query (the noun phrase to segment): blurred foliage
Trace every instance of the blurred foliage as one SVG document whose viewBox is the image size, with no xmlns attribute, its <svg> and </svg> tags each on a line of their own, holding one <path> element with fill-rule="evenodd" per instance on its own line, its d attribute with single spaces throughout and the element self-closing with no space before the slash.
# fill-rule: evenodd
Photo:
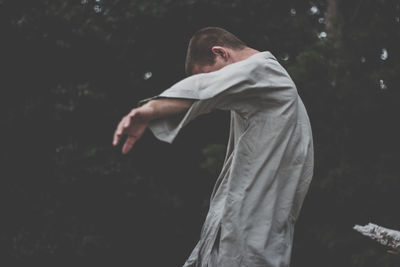
<svg viewBox="0 0 400 267">
<path fill-rule="evenodd" d="M 0 27 L 3 37 L 0 46 L 2 73 L 1 119 L 3 126 L 2 158 L 3 168 L 0 190 L 2 219 L 0 223 L 0 264 L 6 266 L 180 266 L 196 243 L 207 209 L 207 202 L 224 156 L 230 117 L 224 113 L 209 114 L 189 125 L 173 145 L 162 144 L 147 133 L 128 157 L 111 147 L 111 137 L 118 120 L 141 99 L 157 94 L 184 76 L 183 65 L 187 43 L 195 30 L 210 25 L 225 27 L 256 49 L 271 51 L 288 70 L 296 83 L 312 120 L 316 152 L 315 176 L 296 229 L 292 266 L 350 266 L 354 267 L 399 266 L 399 257 L 387 254 L 383 248 L 352 230 L 352 225 L 374 222 L 390 228 L 400 229 L 400 214 L 395 210 L 400 201 L 399 126 L 399 76 L 400 4 L 398 0 L 307 1 L 281 0 L 205 0 L 177 1 L 65 0 L 0 0 Z M 326 29 L 328 8 L 333 2 L 338 6 L 333 29 Z"/>
<path fill-rule="evenodd" d="M 217 144 L 208 144 L 203 150 L 202 148 L 202 153 L 204 157 L 204 160 L 200 165 L 201 168 L 206 170 L 212 177 L 217 177 L 223 165 L 225 153 L 226 151 L 226 147 L 225 145 Z"/>
</svg>

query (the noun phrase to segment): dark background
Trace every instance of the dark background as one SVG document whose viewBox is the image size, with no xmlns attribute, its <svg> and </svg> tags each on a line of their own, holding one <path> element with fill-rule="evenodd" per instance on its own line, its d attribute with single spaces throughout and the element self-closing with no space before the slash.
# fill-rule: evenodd
<svg viewBox="0 0 400 267">
<path fill-rule="evenodd" d="M 208 206 L 208 200 L 225 152 L 229 123 L 229 114 L 217 112 L 200 118 L 189 125 L 172 145 L 161 143 L 148 132 L 129 155 L 122 156 L 119 149 L 111 147 L 112 134 L 118 122 L 139 100 L 159 93 L 184 77 L 184 64 L 187 42 L 195 31 L 205 26 L 221 26 L 231 31 L 253 48 L 271 51 L 287 69 L 295 82 L 309 112 L 314 132 L 316 165 L 314 179 L 296 228 L 292 261 L 292 267 L 400 266 L 400 257 L 388 254 L 385 248 L 352 230 L 353 225 L 372 222 L 400 231 L 400 164 L 399 160 L 400 62 L 400 0 L 324 0 L 306 1 L 272 0 L 150 0 L 74 0 L 0 0 L 0 60 L 1 120 L 0 239 L 0 266 L 165 266 L 182 266 L 197 241 Z"/>
</svg>

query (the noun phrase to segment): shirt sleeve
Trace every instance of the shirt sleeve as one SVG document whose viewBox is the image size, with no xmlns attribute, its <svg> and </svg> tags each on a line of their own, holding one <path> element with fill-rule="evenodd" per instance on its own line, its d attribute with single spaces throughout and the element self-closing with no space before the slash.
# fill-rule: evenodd
<svg viewBox="0 0 400 267">
<path fill-rule="evenodd" d="M 187 112 L 181 115 L 161 119 L 152 121 L 149 126 L 154 135 L 160 140 L 165 142 L 172 143 L 176 136 L 184 126 L 199 115 L 208 113 L 215 109 L 221 109 L 232 110 L 244 114 L 249 112 L 265 99 L 274 100 L 274 98 L 281 99 L 287 95 L 285 88 L 293 88 L 293 83 L 286 71 L 281 66 L 270 52 L 262 52 L 252 56 L 248 59 L 231 64 L 217 71 L 201 74 L 194 75 L 182 80 L 155 97 L 141 101 L 140 103 L 156 98 L 171 98 L 190 99 L 195 100 Z"/>
</svg>

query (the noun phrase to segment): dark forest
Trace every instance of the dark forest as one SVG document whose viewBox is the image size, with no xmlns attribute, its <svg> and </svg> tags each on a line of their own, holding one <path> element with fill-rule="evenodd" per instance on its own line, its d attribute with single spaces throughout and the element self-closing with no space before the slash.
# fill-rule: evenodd
<svg viewBox="0 0 400 267">
<path fill-rule="evenodd" d="M 276 0 L 130 0 L 0 0 L 0 8 L 1 120 L 3 137 L 1 141 L 2 173 L 0 181 L 0 266 L 9 267 L 40 266 L 112 266 L 165 267 L 182 266 L 197 242 L 206 213 L 212 188 L 224 158 L 229 127 L 229 114 L 219 111 L 201 117 L 190 123 L 172 145 L 160 142 L 148 131 L 128 155 L 121 155 L 121 147 L 112 147 L 112 136 L 118 121 L 142 99 L 157 95 L 185 76 L 184 64 L 187 45 L 193 33 L 202 27 L 215 26 L 226 28 L 255 49 L 272 52 L 292 77 L 308 110 L 312 125 L 315 149 L 315 168 L 313 181 L 296 226 L 292 262 L 292 267 L 400 267 L 400 256 L 387 253 L 386 248 L 354 231 L 352 226 L 371 222 L 400 231 L 400 51 L 400 0 L 316 0 L 312 1 Z"/>
</svg>

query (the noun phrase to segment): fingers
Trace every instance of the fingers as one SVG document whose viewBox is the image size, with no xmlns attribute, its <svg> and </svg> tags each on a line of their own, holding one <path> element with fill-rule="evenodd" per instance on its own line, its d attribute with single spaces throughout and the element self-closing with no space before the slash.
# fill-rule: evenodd
<svg viewBox="0 0 400 267">
<path fill-rule="evenodd" d="M 126 122 L 125 126 L 128 127 L 130 126 L 131 121 L 135 119 L 137 116 L 138 118 L 139 113 L 138 109 L 134 109 L 126 116 L 129 118 Z"/>
<path fill-rule="evenodd" d="M 123 148 L 122 147 L 122 152 L 123 154 L 127 154 L 131 149 L 137 140 L 138 139 L 137 137 L 129 136 L 125 142 Z"/>
<path fill-rule="evenodd" d="M 136 109 L 134 109 L 123 119 L 125 119 L 123 124 L 123 128 L 125 129 L 130 127 L 131 126 L 131 122 L 135 119 L 136 116 L 137 118 L 138 112 Z"/>
<path fill-rule="evenodd" d="M 113 140 L 113 144 L 114 146 L 118 145 L 119 142 L 123 134 L 125 129 L 124 124 L 126 124 L 126 122 L 127 116 L 125 116 L 120 122 L 117 127 L 114 134 Z"/>
<path fill-rule="evenodd" d="M 113 138 L 113 146 L 119 145 L 118 144 L 120 140 L 121 135 L 119 134 L 119 130 L 122 120 L 118 125 L 114 133 Z"/>
<path fill-rule="evenodd" d="M 123 118 L 118 125 L 114 134 L 113 141 L 113 145 L 116 146 L 117 146 L 121 139 L 122 135 L 126 133 L 126 129 L 128 129 L 131 125 L 134 118 L 138 116 L 139 113 L 137 109 L 133 109 L 129 114 L 124 117 Z"/>
</svg>

